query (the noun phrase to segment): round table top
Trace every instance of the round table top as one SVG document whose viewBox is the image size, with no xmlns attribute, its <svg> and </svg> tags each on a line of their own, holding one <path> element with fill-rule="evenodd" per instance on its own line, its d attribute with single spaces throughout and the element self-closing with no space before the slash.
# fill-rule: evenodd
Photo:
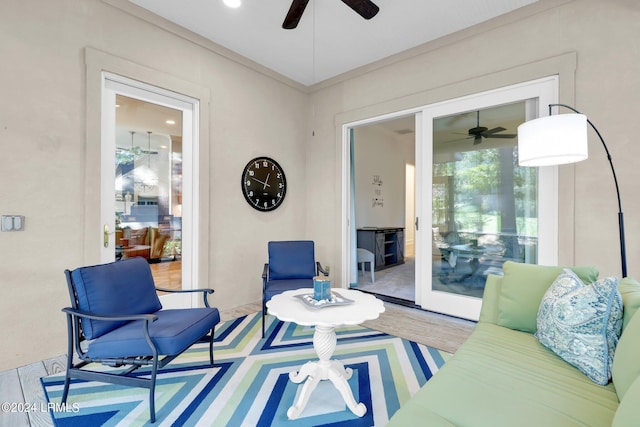
<svg viewBox="0 0 640 427">
<path fill-rule="evenodd" d="M 351 289 L 333 288 L 332 292 L 338 294 L 343 297 L 355 301 L 347 305 L 328 306 L 321 308 L 313 308 L 309 306 L 296 295 L 313 294 L 313 288 L 304 288 L 284 292 L 274 296 L 266 304 L 268 313 L 283 321 L 293 322 L 299 325 L 308 326 L 320 326 L 333 327 L 359 324 L 367 320 L 377 319 L 385 310 L 383 302 L 372 295 L 356 290 Z"/>
</svg>

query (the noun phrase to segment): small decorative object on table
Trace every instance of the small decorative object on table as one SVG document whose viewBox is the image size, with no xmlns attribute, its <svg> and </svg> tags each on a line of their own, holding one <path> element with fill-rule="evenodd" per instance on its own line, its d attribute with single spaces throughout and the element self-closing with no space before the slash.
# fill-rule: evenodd
<svg viewBox="0 0 640 427">
<path fill-rule="evenodd" d="M 314 288 L 314 292 L 313 297 L 316 301 L 331 300 L 331 280 L 326 276 L 315 276 L 313 279 Z"/>
<path fill-rule="evenodd" d="M 295 296 L 298 298 L 308 306 L 315 309 L 318 309 L 331 306 L 336 306 L 347 305 L 353 303 L 353 300 L 344 297 L 336 292 L 331 292 L 329 299 L 316 300 L 314 294 L 303 294 Z"/>
</svg>

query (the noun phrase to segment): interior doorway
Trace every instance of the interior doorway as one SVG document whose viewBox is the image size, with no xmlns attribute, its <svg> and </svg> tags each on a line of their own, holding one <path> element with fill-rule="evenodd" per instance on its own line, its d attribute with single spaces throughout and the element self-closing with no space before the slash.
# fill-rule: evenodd
<svg viewBox="0 0 640 427">
<path fill-rule="evenodd" d="M 357 249 L 359 269 L 350 286 L 410 305 L 415 303 L 416 288 L 415 269 L 415 113 L 400 117 L 379 121 L 354 128 L 352 134 L 352 162 L 351 169 L 354 185 L 354 219 L 356 232 L 355 243 Z M 373 258 L 373 263 L 364 261 Z"/>
<path fill-rule="evenodd" d="M 174 290 L 193 289 L 196 260 L 194 256 L 194 227 L 197 221 L 193 208 L 196 201 L 194 182 L 198 175 L 194 154 L 197 148 L 198 100 L 160 88 L 107 73 L 103 73 L 103 100 L 101 167 L 101 215 L 104 235 L 101 253 L 101 262 L 108 262 L 137 257 L 145 258 L 149 262 L 156 287 Z M 194 306 L 193 296 L 185 293 L 158 293 L 165 307 L 173 308 Z"/>
</svg>

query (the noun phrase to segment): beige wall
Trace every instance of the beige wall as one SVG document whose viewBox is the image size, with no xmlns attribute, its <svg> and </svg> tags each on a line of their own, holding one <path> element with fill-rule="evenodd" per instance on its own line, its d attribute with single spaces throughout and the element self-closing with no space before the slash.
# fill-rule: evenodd
<svg viewBox="0 0 640 427">
<path fill-rule="evenodd" d="M 414 143 L 411 137 L 407 142 L 392 132 L 377 125 L 373 124 L 368 126 L 359 127 L 354 130 L 354 151 L 356 227 L 405 227 L 405 197 L 406 163 L 414 164 Z M 379 176 L 382 183 L 378 185 L 373 185 L 374 175 Z M 373 203 L 373 198 L 380 199 L 382 204 Z"/>
<path fill-rule="evenodd" d="M 341 237 L 341 123 L 560 72 L 560 100 L 586 112 L 606 138 L 617 167 L 627 223 L 629 274 L 639 276 L 637 236 L 640 232 L 637 168 L 631 159 L 640 155 L 635 126 L 640 92 L 639 7 L 636 0 L 540 0 L 537 4 L 398 56 L 394 62 L 384 62 L 314 88 L 311 96 L 294 84 L 213 52 L 203 44 L 162 29 L 110 5 L 120 0 L 61 0 L 32 3 L 6 0 L 0 15 L 1 92 L 0 113 L 0 214 L 25 214 L 26 231 L 18 233 L 0 233 L 0 318 L 3 343 L 0 371 L 66 352 L 64 318 L 59 309 L 69 304 L 62 269 L 80 266 L 92 251 L 85 247 L 85 202 L 92 199 L 85 178 L 85 156 L 98 142 L 88 138 L 86 120 L 95 106 L 87 105 L 85 55 L 87 46 L 209 90 L 208 147 L 209 175 L 203 178 L 210 187 L 204 241 L 208 243 L 208 285 L 216 289 L 214 304 L 224 308 L 256 301 L 260 298 L 260 274 L 268 240 L 305 237 L 316 240 L 317 258 L 339 272 Z M 563 167 L 560 173 L 561 234 L 560 251 L 562 263 L 597 264 L 604 274 L 619 273 L 616 213 L 611 176 L 601 148 L 592 136 L 590 160 L 574 166 Z M 266 215 L 247 207 L 237 183 L 244 164 L 255 155 L 271 155 L 284 167 L 290 187 L 283 207 Z"/>
<path fill-rule="evenodd" d="M 333 200 L 335 215 L 330 219 L 311 210 L 307 211 L 310 235 L 320 228 L 333 229 L 334 233 L 324 237 L 323 243 L 334 248 L 334 264 L 340 263 L 341 233 L 341 124 L 458 97 L 556 74 L 560 75 L 560 102 L 575 106 L 590 117 L 607 141 L 616 166 L 626 220 L 628 275 L 640 276 L 639 255 L 640 212 L 638 168 L 632 159 L 640 155 L 635 133 L 640 93 L 640 53 L 638 47 L 640 5 L 634 0 L 615 0 L 604 2 L 593 0 L 558 1 L 540 0 L 537 4 L 434 42 L 398 56 L 318 86 L 312 95 L 314 114 L 315 143 L 310 145 L 311 151 L 326 153 L 334 149 L 334 169 L 315 181 L 310 179 L 308 185 L 322 189 L 327 200 Z M 617 210 L 612 177 L 602 147 L 594 133 L 590 133 L 590 159 L 574 166 L 563 166 L 560 170 L 559 257 L 562 264 L 590 264 L 599 266 L 601 274 L 620 274 Z"/>
<path fill-rule="evenodd" d="M 209 133 L 203 143 L 210 169 L 203 177 L 212 196 L 205 199 L 204 236 L 200 236 L 210 255 L 203 262 L 209 274 L 208 285 L 216 290 L 212 302 L 223 309 L 260 300 L 261 274 L 268 240 L 305 237 L 305 205 L 306 201 L 305 146 L 299 143 L 305 136 L 309 95 L 294 86 L 226 58 L 98 0 L 71 0 L 39 1 L 37 7 L 29 2 L 6 0 L 0 14 L 0 51 L 3 64 L 0 68 L 0 143 L 4 152 L 0 159 L 0 214 L 25 214 L 25 232 L 0 233 L 0 319 L 3 350 L 0 359 L 0 370 L 66 353 L 66 324 L 61 308 L 69 305 L 63 270 L 96 261 L 96 249 L 85 247 L 85 212 L 97 211 L 95 194 L 85 180 L 99 164 L 85 165 L 85 155 L 94 152 L 99 141 L 87 126 L 87 118 L 95 115 L 96 105 L 87 106 L 85 59 L 89 52 L 104 52 L 138 68 L 197 85 L 208 92 L 210 103 L 205 120 Z M 257 155 L 270 155 L 283 166 L 290 184 L 284 204 L 274 213 L 261 213 L 248 206 L 240 192 L 240 176 L 245 163 Z"/>
</svg>

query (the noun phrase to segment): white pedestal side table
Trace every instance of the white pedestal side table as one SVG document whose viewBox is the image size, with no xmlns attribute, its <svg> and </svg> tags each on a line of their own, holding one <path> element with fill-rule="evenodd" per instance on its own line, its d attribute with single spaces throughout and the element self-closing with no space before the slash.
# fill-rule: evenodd
<svg viewBox="0 0 640 427">
<path fill-rule="evenodd" d="M 353 413 L 360 417 L 366 413 L 367 409 L 365 405 L 356 401 L 347 381 L 352 375 L 352 369 L 344 367 L 340 361 L 331 359 L 337 343 L 335 328 L 339 326 L 357 325 L 367 320 L 373 320 L 385 311 L 383 302 L 372 295 L 355 290 L 335 288 L 331 290 L 346 299 L 353 300 L 353 304 L 325 307 L 318 309 L 307 306 L 297 295 L 313 293 L 313 289 L 305 288 L 285 292 L 275 296 L 267 303 L 268 313 L 275 316 L 282 321 L 292 322 L 304 326 L 314 326 L 313 346 L 320 360 L 308 362 L 302 366 L 298 372 L 291 372 L 288 377 L 295 383 L 300 383 L 306 380 L 296 401 L 289 409 L 287 413 L 289 419 L 296 419 L 304 409 L 312 392 L 321 380 L 330 380 L 340 392 L 346 404 Z"/>
</svg>

